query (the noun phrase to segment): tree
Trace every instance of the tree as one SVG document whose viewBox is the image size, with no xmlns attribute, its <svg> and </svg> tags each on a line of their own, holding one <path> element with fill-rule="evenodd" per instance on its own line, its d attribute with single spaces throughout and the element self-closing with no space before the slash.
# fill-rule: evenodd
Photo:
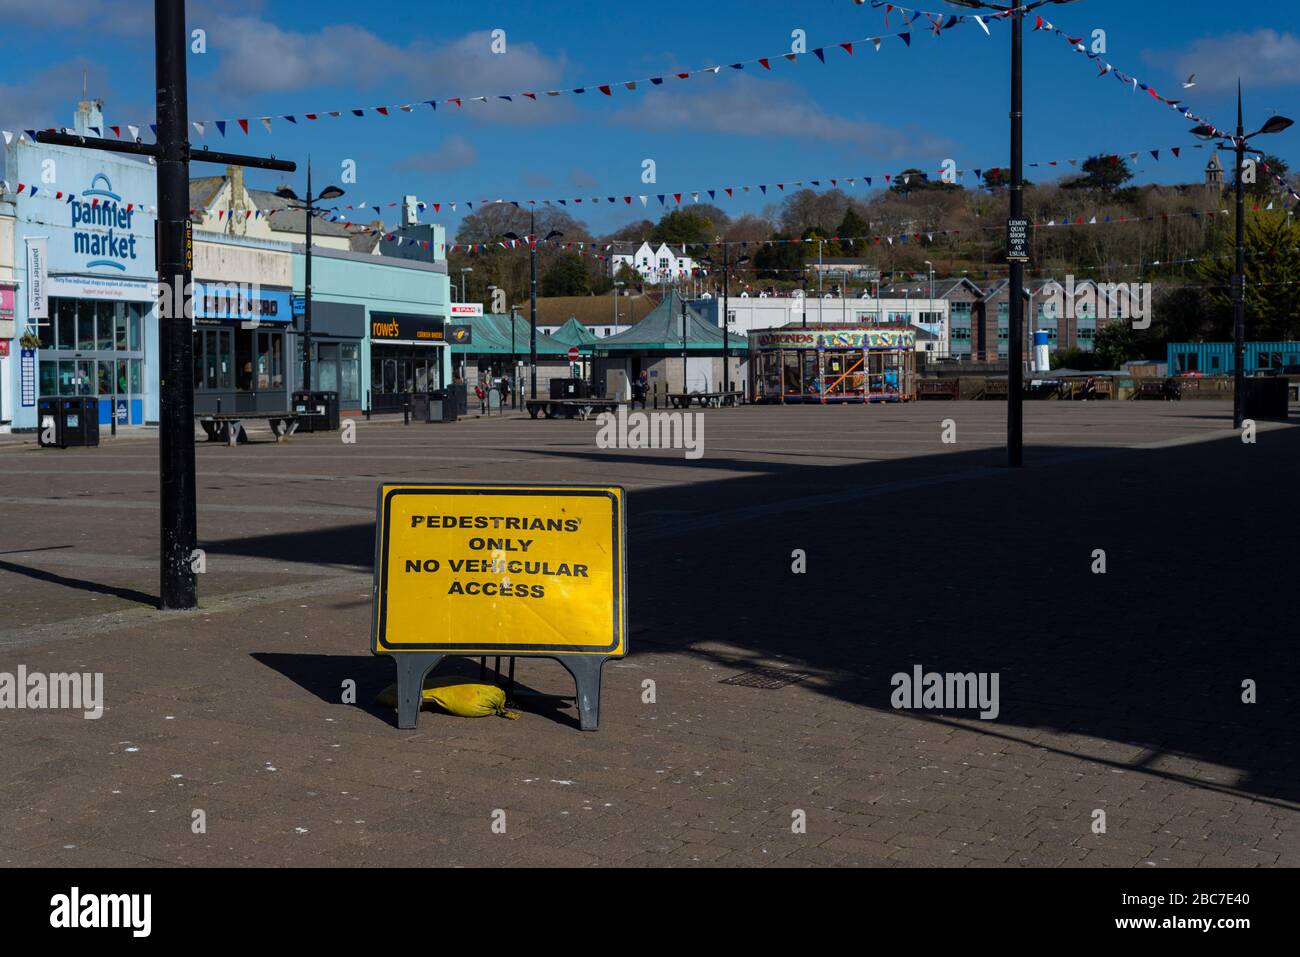
<svg viewBox="0 0 1300 957">
<path fill-rule="evenodd" d="M 952 192 L 961 190 L 961 186 L 955 183 L 948 183 L 939 178 L 932 179 L 928 173 L 916 168 L 908 168 L 895 175 L 889 189 L 898 195 L 908 196 L 915 192 Z"/>
<path fill-rule="evenodd" d="M 622 282 L 628 287 L 636 286 L 639 287 L 643 281 L 643 277 L 632 265 L 627 262 L 622 262 L 615 274 L 614 279 Z"/>
<path fill-rule="evenodd" d="M 1124 362 L 1143 357 L 1143 351 L 1136 332 L 1129 321 L 1115 320 L 1106 323 L 1098 328 L 1094 342 L 1094 349 L 1100 367 L 1107 369 L 1118 369 Z"/>
<path fill-rule="evenodd" d="M 1254 183 L 1244 184 L 1244 191 L 1256 199 L 1268 198 L 1282 189 L 1273 175 L 1280 176 L 1283 182 L 1287 181 L 1290 168 L 1288 163 L 1277 155 L 1267 154 L 1257 164 L 1256 178 Z"/>
<path fill-rule="evenodd" d="M 809 228 L 802 233 L 801 237 L 805 242 L 805 258 L 809 261 L 816 261 L 818 254 L 822 256 L 843 256 L 843 251 L 840 243 L 831 239 L 829 232 L 824 232 L 816 228 Z"/>
<path fill-rule="evenodd" d="M 1091 156 L 1081 164 L 1082 175 L 1062 183 L 1063 188 L 1076 189 L 1089 189 L 1113 193 L 1134 178 L 1126 160 L 1115 154 Z"/>
<path fill-rule="evenodd" d="M 865 238 L 869 233 L 869 223 L 858 214 L 854 207 L 850 205 L 846 209 L 836 233 L 843 240 Z"/>
<path fill-rule="evenodd" d="M 983 171 L 983 181 L 986 188 L 993 192 L 1001 192 L 1009 189 L 1011 181 L 1010 170 L 1005 168 L 992 168 Z"/>
<path fill-rule="evenodd" d="M 1248 218 L 1245 231 L 1245 261 L 1247 338 L 1253 341 L 1294 339 L 1300 336 L 1300 232 L 1300 224 L 1292 221 L 1286 212 L 1257 214 Z M 1234 241 L 1226 236 L 1215 256 L 1201 260 L 1197 270 L 1206 285 L 1206 298 L 1222 324 L 1223 317 L 1231 314 L 1231 278 L 1235 268 Z"/>
<path fill-rule="evenodd" d="M 652 243 L 666 243 L 673 245 L 707 243 L 712 241 L 715 232 L 713 223 L 706 217 L 690 209 L 675 209 L 665 214 L 651 232 L 649 238 Z"/>
<path fill-rule="evenodd" d="M 589 280 L 586 267 L 581 257 L 574 253 L 565 253 L 557 258 L 540 279 L 540 294 L 548 297 L 585 295 L 590 291 Z"/>
<path fill-rule="evenodd" d="M 790 241 L 765 244 L 752 257 L 757 277 L 781 280 L 797 280 L 804 270 L 804 243 Z M 778 232 L 772 240 L 787 240 L 793 237 Z"/>
</svg>

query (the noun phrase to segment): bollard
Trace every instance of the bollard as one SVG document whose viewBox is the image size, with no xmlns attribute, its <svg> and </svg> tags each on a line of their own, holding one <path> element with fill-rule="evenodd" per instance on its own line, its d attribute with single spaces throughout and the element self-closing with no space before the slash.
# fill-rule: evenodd
<svg viewBox="0 0 1300 957">
<path fill-rule="evenodd" d="M 403 403 L 403 407 L 404 425 L 410 425 L 411 403 L 409 394 L 405 396 Z"/>
<path fill-rule="evenodd" d="M 366 405 L 365 416 L 368 422 L 371 418 L 371 407 L 372 403 L 371 394 L 371 390 L 367 389 L 366 394 Z"/>
</svg>

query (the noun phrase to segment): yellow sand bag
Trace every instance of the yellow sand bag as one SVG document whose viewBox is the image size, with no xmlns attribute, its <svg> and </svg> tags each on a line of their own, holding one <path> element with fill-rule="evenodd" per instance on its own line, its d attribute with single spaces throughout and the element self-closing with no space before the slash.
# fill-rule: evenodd
<svg viewBox="0 0 1300 957">
<path fill-rule="evenodd" d="M 422 694 L 422 700 L 432 702 L 451 714 L 466 717 L 481 717 L 495 714 L 512 720 L 520 717 L 520 713 L 506 708 L 505 690 L 493 685 L 465 682 L 455 677 L 431 678 L 426 678 Z M 389 707 L 397 707 L 397 686 L 395 683 L 382 690 L 376 698 L 378 704 Z"/>
</svg>

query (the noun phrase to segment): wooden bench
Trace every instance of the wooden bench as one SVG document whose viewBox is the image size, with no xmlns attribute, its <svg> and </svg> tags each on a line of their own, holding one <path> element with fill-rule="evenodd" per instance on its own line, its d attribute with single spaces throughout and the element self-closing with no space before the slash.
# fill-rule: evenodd
<svg viewBox="0 0 1300 957">
<path fill-rule="evenodd" d="M 288 439 L 297 429 L 300 418 L 299 414 L 294 412 L 264 412 L 262 413 L 196 413 L 195 417 L 205 432 L 209 442 L 225 442 L 232 447 L 239 443 L 248 441 L 247 432 L 244 426 L 245 420 L 267 420 L 277 443 Z"/>
<path fill-rule="evenodd" d="M 702 408 L 710 408 L 733 407 L 738 404 L 742 394 L 740 391 L 722 391 L 703 393 L 696 392 L 690 393 L 671 393 L 665 395 L 672 408 L 687 409 L 695 402 Z"/>
<path fill-rule="evenodd" d="M 545 418 L 564 418 L 571 419 L 575 417 L 585 420 L 600 412 L 615 412 L 619 406 L 630 405 L 629 400 L 593 398 L 551 399 L 525 399 L 525 406 L 531 418 L 536 419 L 540 413 Z"/>
<path fill-rule="evenodd" d="M 1134 400 L 1174 400 L 1179 398 L 1179 389 L 1174 379 L 1144 379 L 1136 383 L 1136 387 L 1131 397 Z"/>
<path fill-rule="evenodd" d="M 959 398 L 960 384 L 959 379 L 919 379 L 917 395 L 918 399 L 942 399 L 955 400 Z"/>
</svg>

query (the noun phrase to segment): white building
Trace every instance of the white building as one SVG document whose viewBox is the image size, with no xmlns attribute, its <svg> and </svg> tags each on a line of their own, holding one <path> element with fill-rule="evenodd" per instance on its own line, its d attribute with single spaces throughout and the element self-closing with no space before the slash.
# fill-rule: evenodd
<svg viewBox="0 0 1300 957">
<path fill-rule="evenodd" d="M 655 285 L 673 283 L 685 278 L 689 278 L 696 267 L 695 260 L 685 255 L 684 248 L 680 254 L 676 253 L 665 243 L 661 243 L 656 250 L 648 242 L 644 242 L 634 254 L 616 254 L 610 257 L 612 275 L 616 276 L 622 265 L 629 265 L 638 272 L 647 283 Z"/>
<path fill-rule="evenodd" d="M 728 298 L 729 331 L 746 335 L 756 329 L 770 329 L 788 325 L 834 323 L 853 325 L 877 323 L 909 324 L 930 335 L 918 336 L 916 348 L 940 359 L 949 356 L 949 301 L 941 298 L 866 298 L 815 296 L 774 297 L 742 293 Z M 719 297 L 696 300 L 691 303 L 716 324 L 723 300 Z"/>
</svg>

